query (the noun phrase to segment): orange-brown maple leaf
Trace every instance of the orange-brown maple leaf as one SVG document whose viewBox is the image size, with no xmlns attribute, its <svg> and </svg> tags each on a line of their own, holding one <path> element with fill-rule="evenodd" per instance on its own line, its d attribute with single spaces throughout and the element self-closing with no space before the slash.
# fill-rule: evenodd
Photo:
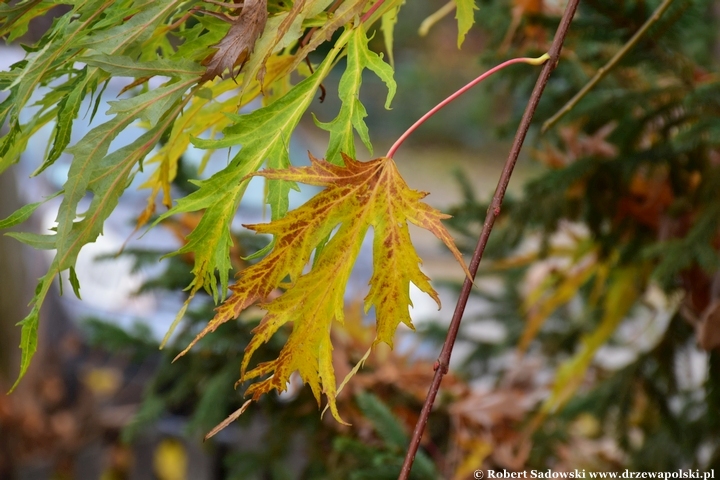
<svg viewBox="0 0 720 480">
<path fill-rule="evenodd" d="M 337 390 L 333 367 L 330 331 L 333 320 L 343 323 L 345 287 L 367 231 L 371 226 L 374 231 L 373 256 L 373 273 L 365 303 L 366 311 L 375 306 L 377 326 L 375 343 L 384 342 L 392 346 L 394 333 L 400 322 L 413 329 L 409 313 L 410 302 L 409 290 L 411 282 L 440 304 L 439 298 L 419 266 L 421 262 L 411 243 L 408 222 L 429 230 L 444 242 L 467 272 L 462 257 L 441 220 L 448 217 L 421 201 L 427 194 L 409 188 L 400 175 L 393 160 L 385 157 L 362 163 L 344 155 L 345 167 L 311 157 L 311 166 L 278 170 L 266 170 L 257 174 L 269 179 L 291 181 L 325 187 L 323 191 L 301 207 L 268 224 L 248 225 L 254 231 L 275 236 L 274 248 L 264 259 L 240 272 L 236 284 L 230 287 L 232 294 L 217 310 L 216 315 L 183 353 L 202 337 L 223 323 L 238 316 L 245 308 L 257 302 L 267 311 L 245 351 L 241 369 L 242 381 L 270 374 L 267 378 L 251 385 L 247 391 L 255 400 L 271 390 L 284 391 L 292 373 L 296 371 L 311 388 L 319 403 L 321 394 L 326 394 L 332 415 L 341 422 L 335 403 Z M 269 340 L 279 328 L 291 321 L 294 329 L 278 358 L 247 370 L 251 357 L 258 347 Z M 319 252 L 311 269 L 303 274 L 314 250 L 329 236 L 329 240 Z M 271 300 L 269 295 L 279 287 L 286 289 L 283 294 Z"/>
</svg>

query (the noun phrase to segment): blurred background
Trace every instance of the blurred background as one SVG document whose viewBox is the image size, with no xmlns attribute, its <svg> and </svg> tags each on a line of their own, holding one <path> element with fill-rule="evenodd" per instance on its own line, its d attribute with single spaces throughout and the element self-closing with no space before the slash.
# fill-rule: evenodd
<svg viewBox="0 0 720 480">
<path fill-rule="evenodd" d="M 418 479 L 467 479 L 479 468 L 519 470 L 667 471 L 720 469 L 720 76 L 720 1 L 677 0 L 607 76 L 556 125 L 541 135 L 539 128 L 625 44 L 662 2 L 651 0 L 582 0 L 559 64 L 543 98 L 478 277 L 453 355 L 451 373 L 444 381 L 411 476 Z M 211 440 L 201 441 L 205 434 L 244 403 L 244 384 L 234 388 L 243 351 L 263 312 L 250 309 L 235 322 L 224 324 L 176 363 L 170 362 L 212 315 L 212 298 L 196 299 L 170 345 L 160 352 L 158 344 L 184 300 L 193 259 L 177 256 L 159 259 L 179 247 L 200 218 L 190 214 L 167 221 L 140 237 L 133 229 L 145 205 L 148 191 L 138 189 L 148 178 L 139 174 L 97 240 L 82 252 L 76 268 L 83 300 L 56 291 L 42 311 L 39 349 L 27 376 L 14 394 L 0 396 L 0 479 L 395 479 L 428 387 L 463 276 L 461 269 L 433 236 L 414 228 L 413 241 L 444 305 L 440 312 L 431 299 L 414 290 L 412 316 L 418 332 L 399 331 L 394 351 L 381 345 L 338 397 L 339 411 L 350 427 L 321 416 L 311 392 L 298 380 L 283 395 L 268 395 Z M 401 9 L 395 30 L 393 59 L 398 89 L 391 111 L 384 110 L 385 86 L 372 74 L 363 79 L 363 99 L 375 152 L 359 152 L 361 161 L 380 156 L 407 127 L 438 102 L 493 65 L 516 56 L 538 56 L 547 50 L 565 3 L 561 0 L 479 0 L 475 26 L 459 51 L 454 13 L 441 1 L 412 2 Z M 465 254 L 472 251 L 514 131 L 539 69 L 520 64 L 485 82 L 433 117 L 404 144 L 394 159 L 410 187 L 430 192 L 427 202 L 454 217 L 446 222 Z M 3 235 L 0 239 L 0 388 L 8 389 L 18 372 L 20 329 L 14 325 L 24 317 L 37 279 L 53 258 Z M 40 177 L 28 178 L 43 160 L 52 125 L 38 132 L 19 164 L 0 177 L 0 218 L 59 189 L 66 180 L 70 157 L 63 156 Z M 364 354 L 375 336 L 361 310 L 370 273 L 370 249 L 363 249 L 346 296 L 346 325 L 333 331 L 335 369 L 342 378 Z M 234 224 L 233 266 L 240 270 L 268 240 L 244 231 L 239 224 L 267 221 L 262 202 L 263 183 L 253 181 Z M 307 116 L 289 145 L 293 164 L 307 163 L 307 151 L 323 157 L 328 137 Z M 309 108 L 320 121 L 329 121 L 338 112 L 337 84 L 344 67 L 342 61 L 325 83 L 326 100 Z M 182 157 L 174 197 L 191 192 L 203 154 L 192 150 Z M 52 226 L 59 203 L 50 201 L 22 229 L 42 233 Z M 261 362 L 278 354 L 288 333 L 281 332 L 255 355 Z M 38 40 L 62 6 L 34 24 L 20 43 Z M 3 70 L 25 56 L 18 43 L 0 47 Z M 104 119 L 102 106 L 92 125 L 75 121 L 73 142 Z M 211 157 L 203 177 L 223 168 L 227 152 Z M 317 191 L 305 187 L 291 199 L 296 207 Z M 127 82 L 110 83 L 103 97 L 111 101 Z M 382 32 L 378 29 L 370 47 L 383 52 Z"/>
</svg>

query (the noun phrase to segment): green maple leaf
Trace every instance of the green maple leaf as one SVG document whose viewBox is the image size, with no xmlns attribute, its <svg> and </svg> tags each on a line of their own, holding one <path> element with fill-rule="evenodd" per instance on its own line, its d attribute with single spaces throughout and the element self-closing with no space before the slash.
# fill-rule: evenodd
<svg viewBox="0 0 720 480">
<path fill-rule="evenodd" d="M 362 29 L 356 29 L 348 42 L 347 65 L 339 84 L 339 97 L 342 101 L 342 106 L 337 117 L 328 123 L 319 122 L 316 118 L 315 123 L 321 128 L 330 132 L 330 139 L 326 156 L 328 161 L 338 165 L 342 164 L 341 152 L 355 158 L 354 128 L 372 155 L 372 148 L 367 127 L 363 119 L 368 115 L 365 108 L 359 99 L 363 70 L 368 68 L 377 74 L 387 85 L 388 91 L 385 107 L 388 108 L 396 91 L 396 84 L 394 80 L 392 67 L 383 61 L 378 54 L 368 49 L 368 38 Z"/>
</svg>

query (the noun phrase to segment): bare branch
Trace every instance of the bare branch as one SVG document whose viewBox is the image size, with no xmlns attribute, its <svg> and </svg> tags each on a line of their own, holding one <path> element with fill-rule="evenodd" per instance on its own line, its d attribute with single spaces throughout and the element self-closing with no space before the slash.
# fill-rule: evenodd
<svg viewBox="0 0 720 480">
<path fill-rule="evenodd" d="M 500 213 L 503 199 L 512 173 L 538 103 L 551 74 L 558 62 L 561 48 L 580 0 L 569 0 L 549 52 L 550 60 L 544 66 L 531 95 L 521 121 L 487 213 L 479 239 L 469 266 L 469 270 L 474 278 L 496 219 Z M 463 284 L 441 353 L 435 365 L 435 375 L 412 436 L 410 444 L 398 480 L 407 480 L 426 425 L 443 377 L 448 371 L 450 358 L 473 283 L 471 279 L 466 278 Z"/>
</svg>

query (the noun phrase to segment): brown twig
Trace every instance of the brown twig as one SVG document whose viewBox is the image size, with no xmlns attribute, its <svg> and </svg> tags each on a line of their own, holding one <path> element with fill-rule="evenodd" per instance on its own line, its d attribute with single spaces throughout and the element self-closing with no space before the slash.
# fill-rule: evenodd
<svg viewBox="0 0 720 480">
<path fill-rule="evenodd" d="M 512 173 L 538 103 L 551 74 L 558 62 L 563 43 L 580 0 L 569 0 L 549 52 L 550 60 L 546 62 L 532 92 L 521 121 L 487 213 L 479 239 L 469 266 L 469 270 L 474 278 L 496 219 L 500 212 L 504 196 Z M 414 430 L 408 450 L 398 480 L 407 480 L 426 425 L 443 377 L 448 371 L 451 354 L 473 283 L 471 279 L 466 278 L 463 284 L 441 353 L 435 365 L 435 375 Z"/>
</svg>

